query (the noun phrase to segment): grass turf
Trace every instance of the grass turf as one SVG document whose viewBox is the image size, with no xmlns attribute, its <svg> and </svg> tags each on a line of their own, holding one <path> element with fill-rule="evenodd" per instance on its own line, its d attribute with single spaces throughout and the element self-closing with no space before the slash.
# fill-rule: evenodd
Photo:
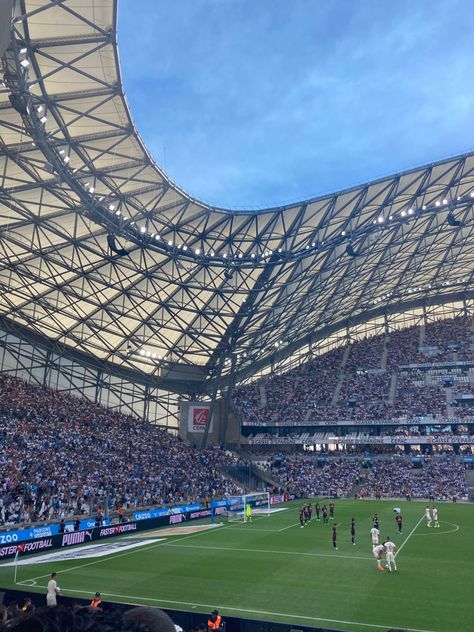
<svg viewBox="0 0 474 632">
<path fill-rule="evenodd" d="M 426 503 L 394 501 L 340 501 L 336 502 L 335 520 L 341 524 L 338 530 L 338 550 L 332 549 L 331 528 L 315 520 L 314 512 L 311 524 L 301 529 L 298 522 L 297 509 L 300 503 L 290 503 L 285 510 L 266 518 L 254 516 L 253 524 L 229 523 L 221 527 L 191 535 L 173 536 L 154 544 L 104 557 L 40 565 L 30 564 L 18 568 L 19 587 L 44 593 L 49 573 L 54 570 L 59 573 L 58 583 L 64 595 L 90 597 L 98 589 L 106 600 L 207 612 L 216 607 L 223 614 L 359 632 L 385 630 L 391 627 L 414 631 L 441 632 L 470 632 L 473 626 L 474 604 L 473 564 L 474 560 L 474 505 L 439 504 L 440 529 L 428 528 L 423 517 Z M 370 531 L 373 512 L 379 513 L 381 538 L 390 536 L 400 549 L 397 558 L 399 573 L 377 572 L 371 549 Z M 13 567 L 0 568 L 0 582 L 5 587 L 13 587 Z M 403 534 L 398 535 L 393 506 L 401 506 L 404 522 Z M 350 542 L 350 520 L 356 518 L 356 547 Z"/>
</svg>

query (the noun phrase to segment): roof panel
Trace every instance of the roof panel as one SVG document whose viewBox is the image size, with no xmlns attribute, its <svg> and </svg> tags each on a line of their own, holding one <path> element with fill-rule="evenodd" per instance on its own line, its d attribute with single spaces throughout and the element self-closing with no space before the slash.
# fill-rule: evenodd
<svg viewBox="0 0 474 632">
<path fill-rule="evenodd" d="M 70 0 L 60 3 L 38 0 L 26 3 L 27 15 L 17 23 L 18 34 L 23 37 L 30 63 L 26 71 L 20 64 L 19 50 L 12 45 L 3 58 L 8 87 L 0 90 L 0 178 L 1 282 L 0 316 L 9 316 L 36 332 L 127 368 L 155 374 L 160 362 L 140 353 L 143 349 L 177 362 L 215 365 L 221 349 L 258 350 L 261 358 L 270 358 L 275 341 L 303 339 L 333 321 L 356 317 L 383 301 L 396 305 L 416 295 L 427 298 L 446 292 L 447 282 L 467 287 L 471 281 L 474 172 L 474 154 L 457 157 L 340 192 L 276 208 L 247 212 L 213 208 L 191 198 L 170 181 L 153 160 L 134 127 L 123 93 L 116 44 L 116 2 L 112 0 Z M 17 98 L 15 110 L 8 96 L 30 94 L 27 110 Z M 107 234 L 114 236 L 114 249 L 110 249 Z M 48 120 L 41 122 L 37 107 Z"/>
</svg>

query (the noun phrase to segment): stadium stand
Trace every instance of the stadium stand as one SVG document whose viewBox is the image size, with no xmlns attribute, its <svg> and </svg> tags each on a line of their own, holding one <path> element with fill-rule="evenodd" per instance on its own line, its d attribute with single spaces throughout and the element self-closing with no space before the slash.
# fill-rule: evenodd
<svg viewBox="0 0 474 632">
<path fill-rule="evenodd" d="M 262 378 L 261 382 L 236 389 L 234 396 L 234 405 L 244 426 L 298 425 L 309 426 L 313 423 L 345 421 L 352 424 L 363 424 L 370 421 L 411 420 L 426 416 L 434 421 L 447 418 L 449 401 L 442 379 L 449 373 L 455 386 L 454 396 L 471 393 L 469 378 L 474 366 L 474 355 L 472 339 L 472 318 L 460 317 L 427 325 L 425 329 L 425 343 L 420 345 L 420 328 L 410 328 L 356 342 L 349 346 L 348 359 L 341 373 L 340 360 L 343 350 L 331 351 L 283 375 Z M 260 385 L 265 387 L 267 403 L 264 407 L 255 397 Z M 472 408 L 464 406 L 451 415 L 459 419 L 472 413 Z M 343 376 L 338 395 L 334 397 L 338 374 Z M 396 385 L 391 402 L 390 395 L 392 383 Z M 451 363 L 449 367 L 442 365 L 447 362 Z"/>
<path fill-rule="evenodd" d="M 351 495 L 357 484 L 357 496 L 366 498 L 385 497 L 436 498 L 440 500 L 467 500 L 468 490 L 465 474 L 465 468 L 461 460 L 453 456 L 442 456 L 415 462 L 410 457 L 390 455 L 384 458 L 368 460 L 362 456 L 329 457 L 321 462 L 317 455 L 298 452 L 293 453 L 271 452 L 254 456 L 260 468 L 271 472 L 272 477 L 286 489 L 299 495 L 314 496 L 318 495 L 339 497 Z"/>
<path fill-rule="evenodd" d="M 54 519 L 95 513 L 99 507 L 115 509 L 122 506 L 128 509 L 238 493 L 241 488 L 219 471 L 219 463 L 237 463 L 239 459 L 217 448 L 198 451 L 167 432 L 140 420 L 111 411 L 87 401 L 51 390 L 33 386 L 15 378 L 0 374 L 0 437 L 2 448 L 0 467 L 0 523 L 4 524 Z"/>
</svg>

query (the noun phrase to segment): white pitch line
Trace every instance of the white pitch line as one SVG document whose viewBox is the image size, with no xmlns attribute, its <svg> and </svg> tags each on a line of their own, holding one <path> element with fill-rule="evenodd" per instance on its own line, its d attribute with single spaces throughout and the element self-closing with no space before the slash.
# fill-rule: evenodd
<svg viewBox="0 0 474 632">
<path fill-rule="evenodd" d="M 407 542 L 419 525 L 424 518 L 425 517 L 425 513 L 423 513 L 421 517 L 412 530 L 403 542 L 398 549 L 395 554 L 395 557 L 399 554 Z"/>
<path fill-rule="evenodd" d="M 294 523 L 290 525 L 283 528 L 276 530 L 280 532 L 281 532 L 298 525 L 301 523 L 297 522 L 299 523 Z"/>
<path fill-rule="evenodd" d="M 384 625 L 332 619 L 296 614 L 281 613 L 277 612 L 248 609 L 223 605 L 189 602 L 164 599 L 149 597 L 142 597 L 111 593 L 101 592 L 102 596 L 133 600 L 129 602 L 122 602 L 131 605 L 137 605 L 136 600 L 141 601 L 184 606 L 189 606 L 192 608 L 202 607 L 208 609 L 215 608 L 221 611 L 227 610 L 232 612 L 263 615 L 281 617 L 287 619 L 291 619 L 311 621 L 317 621 L 347 625 L 361 626 L 386 630 L 397 627 L 392 625 L 384 624 Z M 436 632 L 432 630 L 409 628 L 404 626 L 404 632 Z M 63 589 L 63 592 L 78 593 L 86 596 L 88 591 L 71 589 Z M 38 588 L 46 588 L 46 586 L 38 586 Z"/>
<path fill-rule="evenodd" d="M 237 530 L 243 532 L 250 533 L 248 534 L 253 534 L 257 532 L 271 532 L 275 533 L 281 530 L 277 529 L 257 528 L 248 529 L 247 527 L 236 527 L 226 526 L 227 531 L 228 530 Z"/>
<path fill-rule="evenodd" d="M 440 521 L 440 524 L 449 524 L 456 528 L 452 529 L 451 529 L 447 531 L 438 531 L 434 530 L 433 532 L 427 533 L 422 533 L 414 534 L 415 537 L 421 537 L 433 535 L 439 535 L 448 534 L 456 532 L 460 530 L 460 526 L 455 523 L 450 522 L 446 521 Z"/>
<path fill-rule="evenodd" d="M 263 549 L 224 547 L 209 546 L 193 545 L 182 545 L 178 542 L 174 543 L 169 542 L 167 545 L 172 547 L 181 548 L 186 548 L 205 549 L 216 551 L 224 551 L 243 552 L 267 554 L 307 556 L 326 557 L 348 559 L 358 559 L 367 561 L 373 559 L 370 557 L 353 556 L 318 553 L 276 550 L 269 550 Z"/>
</svg>

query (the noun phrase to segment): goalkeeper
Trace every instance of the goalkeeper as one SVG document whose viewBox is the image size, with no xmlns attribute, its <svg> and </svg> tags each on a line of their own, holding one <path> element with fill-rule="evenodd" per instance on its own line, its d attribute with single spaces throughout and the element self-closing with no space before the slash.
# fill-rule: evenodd
<svg viewBox="0 0 474 632">
<path fill-rule="evenodd" d="M 245 508 L 246 522 L 252 522 L 252 508 L 250 504 L 248 503 Z"/>
</svg>

